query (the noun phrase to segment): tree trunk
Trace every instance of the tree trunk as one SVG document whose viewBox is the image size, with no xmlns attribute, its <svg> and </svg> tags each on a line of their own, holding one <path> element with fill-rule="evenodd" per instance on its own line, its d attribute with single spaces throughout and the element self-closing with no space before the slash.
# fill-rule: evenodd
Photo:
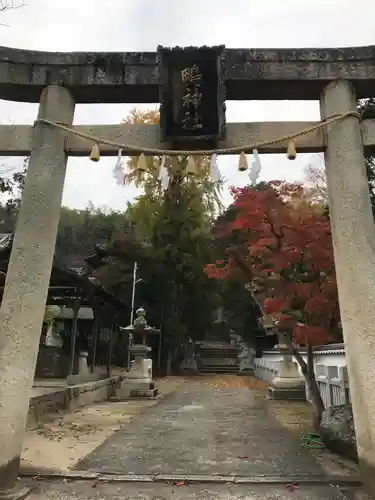
<svg viewBox="0 0 375 500">
<path fill-rule="evenodd" d="M 169 376 L 171 375 L 172 369 L 172 362 L 173 354 L 172 349 L 169 349 L 168 352 L 166 368 L 166 375 Z"/>
<path fill-rule="evenodd" d="M 321 397 L 319 389 L 314 373 L 310 376 L 309 374 L 306 378 L 305 376 L 306 380 L 308 389 L 311 396 L 311 401 L 313 408 L 313 426 L 316 430 L 319 428 L 324 410 L 325 409 L 323 401 Z"/>
<path fill-rule="evenodd" d="M 312 422 L 314 429 L 318 429 L 321 422 L 323 412 L 325 408 L 314 373 L 313 354 L 313 348 L 309 343 L 307 346 L 307 363 L 306 363 L 296 347 L 291 346 L 292 353 L 296 359 L 299 364 L 301 368 L 302 373 L 306 381 L 308 392 L 311 398 L 311 402 L 313 407 L 313 422 Z"/>
</svg>

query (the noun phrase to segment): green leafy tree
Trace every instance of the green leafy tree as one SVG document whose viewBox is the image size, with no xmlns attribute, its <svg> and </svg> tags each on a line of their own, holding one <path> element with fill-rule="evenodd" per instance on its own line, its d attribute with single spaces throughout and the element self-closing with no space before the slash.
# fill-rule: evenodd
<svg viewBox="0 0 375 500">
<path fill-rule="evenodd" d="M 203 267 L 212 250 L 212 239 L 211 230 L 214 219 L 222 208 L 220 198 L 221 182 L 212 182 L 210 175 L 210 158 L 195 156 L 196 173 L 192 176 L 186 172 L 188 157 L 165 157 L 165 163 L 169 176 L 169 187 L 164 191 L 159 180 L 159 172 L 163 157 L 156 156 L 148 159 L 148 168 L 146 173 L 138 169 L 138 158 L 129 159 L 125 183 L 134 183 L 145 191 L 127 210 L 126 216 L 134 225 L 135 238 L 148 244 L 152 250 L 153 268 L 158 270 L 150 279 L 146 288 L 155 290 L 158 297 L 158 306 L 162 312 L 165 336 L 169 339 L 169 347 L 176 350 L 189 336 L 193 338 L 202 338 L 211 324 L 213 310 L 217 305 L 216 285 L 209 280 L 203 271 Z M 159 123 L 159 116 L 157 110 L 143 112 L 134 110 L 124 122 L 129 123 Z"/>
<path fill-rule="evenodd" d="M 95 208 L 91 202 L 85 210 L 73 210 L 63 206 L 61 213 L 56 244 L 55 256 L 59 261 L 63 261 L 67 265 L 82 265 L 87 254 L 93 251 L 95 245 L 108 243 L 116 231 L 120 230 L 126 222 L 123 213 L 101 208 Z"/>
</svg>

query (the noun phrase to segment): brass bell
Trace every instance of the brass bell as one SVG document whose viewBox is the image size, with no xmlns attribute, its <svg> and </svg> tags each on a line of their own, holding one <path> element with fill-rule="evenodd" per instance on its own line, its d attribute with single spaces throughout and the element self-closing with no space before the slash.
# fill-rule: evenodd
<svg viewBox="0 0 375 500">
<path fill-rule="evenodd" d="M 95 143 L 92 148 L 90 155 L 90 160 L 94 162 L 98 162 L 100 159 L 100 151 L 99 144 Z"/>
<path fill-rule="evenodd" d="M 238 168 L 238 170 L 242 172 L 248 170 L 248 163 L 247 156 L 243 150 L 240 154 Z"/>
</svg>

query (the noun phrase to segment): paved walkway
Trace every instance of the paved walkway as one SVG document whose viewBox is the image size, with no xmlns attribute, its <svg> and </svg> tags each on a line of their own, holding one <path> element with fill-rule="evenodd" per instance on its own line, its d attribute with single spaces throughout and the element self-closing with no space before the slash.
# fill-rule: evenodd
<svg viewBox="0 0 375 500">
<path fill-rule="evenodd" d="M 120 429 L 93 452 L 75 466 L 77 470 L 99 472 L 103 474 L 127 474 L 154 476 L 160 475 L 183 476 L 203 475 L 208 479 L 218 475 L 241 476 L 243 480 L 261 476 L 270 484 L 212 484 L 192 484 L 181 487 L 157 483 L 129 483 L 97 484 L 94 492 L 87 482 L 70 483 L 70 487 L 63 483 L 44 485 L 43 499 L 58 498 L 87 498 L 160 499 L 174 498 L 183 500 L 194 499 L 278 499 L 291 498 L 305 500 L 338 500 L 350 498 L 365 498 L 356 487 L 346 485 L 346 492 L 331 482 L 331 476 L 340 476 L 344 481 L 356 471 L 347 468 L 326 452 L 313 452 L 300 446 L 299 432 L 289 430 L 280 424 L 271 411 L 273 403 L 265 398 L 265 394 L 242 387 L 212 387 L 207 379 L 193 379 L 175 392 L 170 394 Z M 271 484 L 276 478 L 285 478 L 285 483 L 316 479 L 316 485 L 301 484 L 292 492 L 285 488 L 285 484 Z"/>
<path fill-rule="evenodd" d="M 325 472 L 308 449 L 301 448 L 298 434 L 292 434 L 278 423 L 276 419 L 268 414 L 267 403 L 263 394 L 258 395 L 246 388 L 213 388 L 199 380 L 183 386 L 180 391 L 172 393 L 151 409 L 138 416 L 132 424 L 123 427 L 75 467 L 81 469 L 122 474 L 230 474 L 240 475 L 309 474 L 321 475 Z"/>
</svg>

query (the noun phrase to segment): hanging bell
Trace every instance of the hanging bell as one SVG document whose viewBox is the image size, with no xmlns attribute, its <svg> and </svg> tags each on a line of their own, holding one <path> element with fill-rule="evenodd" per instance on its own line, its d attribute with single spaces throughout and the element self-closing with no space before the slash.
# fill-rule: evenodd
<svg viewBox="0 0 375 500">
<path fill-rule="evenodd" d="M 144 153 L 140 153 L 142 154 L 138 157 L 137 166 L 136 168 L 138 172 L 146 172 L 150 169 L 148 169 L 148 164 L 147 159 Z"/>
<path fill-rule="evenodd" d="M 248 170 L 248 163 L 247 156 L 243 150 L 240 154 L 238 168 L 238 170 L 242 172 Z"/>
<path fill-rule="evenodd" d="M 198 172 L 195 161 L 192 155 L 191 155 L 189 156 L 188 156 L 186 169 L 185 171 L 187 175 L 191 176 L 195 176 L 199 173 Z"/>
<path fill-rule="evenodd" d="M 294 141 L 291 140 L 288 145 L 287 152 L 287 158 L 290 160 L 295 160 L 297 155 L 296 149 L 295 146 Z"/>
<path fill-rule="evenodd" d="M 98 162 L 100 159 L 100 151 L 99 144 L 95 143 L 92 148 L 90 155 L 90 160 L 94 162 Z"/>
</svg>

